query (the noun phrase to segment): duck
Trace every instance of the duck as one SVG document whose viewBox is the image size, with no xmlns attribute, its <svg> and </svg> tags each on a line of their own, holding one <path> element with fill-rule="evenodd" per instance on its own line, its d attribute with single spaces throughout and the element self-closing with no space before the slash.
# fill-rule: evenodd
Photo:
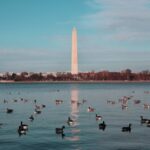
<svg viewBox="0 0 150 150">
<path fill-rule="evenodd" d="M 105 130 L 106 126 L 105 122 L 103 121 L 104 122 L 99 124 L 99 129 Z"/>
<path fill-rule="evenodd" d="M 96 114 L 96 120 L 101 120 L 102 118 L 102 116 Z"/>
<path fill-rule="evenodd" d="M 6 111 L 8 113 L 12 113 L 13 111 L 13 109 L 11 109 L 7 108 Z"/>
<path fill-rule="evenodd" d="M 29 118 L 30 121 L 33 121 L 34 119 L 33 115 L 32 114 Z"/>
<path fill-rule="evenodd" d="M 63 134 L 64 131 L 63 131 L 65 127 L 65 126 L 60 127 L 62 128 L 56 128 L 55 130 L 57 135 L 58 134 Z"/>
<path fill-rule="evenodd" d="M 130 123 L 128 127 L 122 127 L 122 132 L 131 132 L 131 125 Z"/>
</svg>

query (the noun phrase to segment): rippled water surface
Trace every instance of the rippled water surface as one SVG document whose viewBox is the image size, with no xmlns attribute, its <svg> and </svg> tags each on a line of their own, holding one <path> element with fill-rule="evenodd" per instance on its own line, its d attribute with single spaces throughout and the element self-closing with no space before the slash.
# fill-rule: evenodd
<svg viewBox="0 0 150 150">
<path fill-rule="evenodd" d="M 144 91 L 150 91 L 150 83 L 125 83 L 123 84 L 119 83 L 113 84 L 109 83 L 89 84 L 54 84 L 50 83 L 18 84 L 13 84 L 9 83 L 7 84 L 0 84 L 0 123 L 3 123 L 0 127 L 0 150 L 32 150 L 36 149 L 45 150 L 51 150 L 55 149 L 60 150 L 122 150 L 150 150 L 150 128 L 146 127 L 146 125 L 141 125 L 140 120 L 140 116 L 142 115 L 146 118 L 150 118 L 150 109 L 144 109 L 143 104 L 150 104 L 150 93 Z M 17 130 L 21 120 L 22 121 L 30 126 L 26 135 L 19 136 Z M 117 100 L 124 96 L 133 96 L 128 102 L 128 109 L 122 109 L 121 105 Z M 34 100 L 36 99 L 38 105 L 44 104 L 47 108 L 43 108 L 41 114 L 34 114 Z M 61 127 L 63 124 L 65 127 L 64 132 L 65 136 L 58 135 L 54 132 L 56 127 Z M 121 128 L 128 125 L 130 122 L 132 125 L 132 129 L 131 133 L 125 133 L 121 132 Z M 98 126 L 103 120 L 107 125 L 104 131 L 99 129 Z M 71 127 L 66 123 L 69 116 L 75 121 Z M 96 113 L 101 115 L 103 117 L 101 121 L 96 121 L 95 116 Z M 6 114 L 6 108 L 11 108 L 15 110 L 12 114 Z M 96 112 L 86 112 L 89 106 L 94 107 Z M 64 100 L 62 104 L 56 105 L 55 100 L 58 99 Z M 142 100 L 140 104 L 135 104 L 132 102 L 136 99 Z M 31 114 L 33 114 L 35 118 L 33 122 L 28 119 Z M 88 101 L 83 104 L 77 105 L 77 101 L 82 103 L 83 98 Z M 112 100 L 116 102 L 115 104 L 107 104 L 107 100 Z M 8 101 L 8 103 L 3 103 L 4 99 Z M 14 103 L 14 99 L 19 100 Z M 71 104 L 71 100 L 76 101 Z M 28 100 L 27 103 L 23 100 Z M 22 97 L 23 101 L 20 101 Z"/>
</svg>

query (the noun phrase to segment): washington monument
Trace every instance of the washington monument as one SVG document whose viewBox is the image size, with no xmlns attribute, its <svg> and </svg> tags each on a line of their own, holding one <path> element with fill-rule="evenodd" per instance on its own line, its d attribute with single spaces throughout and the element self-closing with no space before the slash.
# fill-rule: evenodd
<svg viewBox="0 0 150 150">
<path fill-rule="evenodd" d="M 78 74 L 78 58 L 77 43 L 77 31 L 75 27 L 74 27 L 72 31 L 72 58 L 71 69 L 71 73 L 74 74 Z"/>
</svg>

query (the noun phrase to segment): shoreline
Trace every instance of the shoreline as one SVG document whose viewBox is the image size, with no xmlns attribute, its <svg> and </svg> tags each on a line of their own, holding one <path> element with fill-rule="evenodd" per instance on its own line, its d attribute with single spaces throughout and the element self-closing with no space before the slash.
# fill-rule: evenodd
<svg viewBox="0 0 150 150">
<path fill-rule="evenodd" d="M 12 83 L 16 84 L 16 83 L 20 84 L 18 83 L 23 84 L 29 84 L 36 83 L 34 84 L 39 83 L 57 83 L 55 84 L 59 83 L 57 84 L 62 83 L 71 84 L 80 83 L 87 84 L 85 83 L 89 84 L 92 83 L 90 84 L 95 83 L 150 83 L 150 80 L 144 81 L 146 80 L 140 80 L 138 81 L 134 80 L 136 81 L 121 80 L 112 80 L 98 81 L 90 80 L 92 81 L 20 81 L 6 80 L 2 80 L 4 81 L 0 81 L 0 84 L 8 84 L 6 83 L 10 84 L 8 83 L 14 84 Z"/>
</svg>

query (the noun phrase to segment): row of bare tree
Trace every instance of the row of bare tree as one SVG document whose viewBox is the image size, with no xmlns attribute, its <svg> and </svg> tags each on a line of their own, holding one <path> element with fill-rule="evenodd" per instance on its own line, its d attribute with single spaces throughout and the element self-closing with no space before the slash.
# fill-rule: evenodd
<svg viewBox="0 0 150 150">
<path fill-rule="evenodd" d="M 0 80 L 6 80 L 23 81 L 84 81 L 93 80 L 97 81 L 118 80 L 138 81 L 143 80 L 150 80 L 150 72 L 147 70 L 141 72 L 135 73 L 133 73 L 130 69 L 126 69 L 126 70 L 119 72 L 111 72 L 107 71 L 93 72 L 95 71 L 89 72 L 80 72 L 80 73 L 76 75 L 72 75 L 71 73 L 59 72 L 55 74 L 55 75 L 51 73 L 44 75 L 41 73 L 34 73 L 30 74 L 26 72 L 23 72 L 19 75 L 15 74 L 17 73 L 13 73 L 11 74 L 7 73 L 4 75 L 0 77 Z"/>
</svg>

